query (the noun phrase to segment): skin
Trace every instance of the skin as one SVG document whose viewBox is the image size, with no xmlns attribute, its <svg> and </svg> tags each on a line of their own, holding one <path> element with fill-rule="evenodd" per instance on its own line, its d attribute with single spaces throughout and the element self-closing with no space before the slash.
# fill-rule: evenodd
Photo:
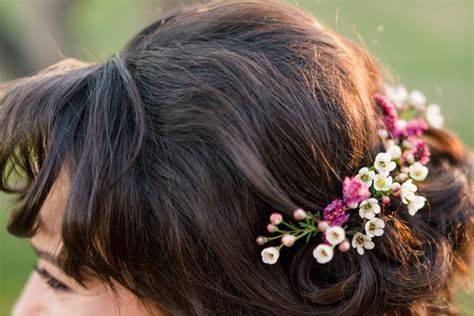
<svg viewBox="0 0 474 316">
<path fill-rule="evenodd" d="M 87 280 L 84 288 L 58 266 L 55 259 L 58 254 L 62 244 L 60 230 L 60 225 L 63 209 L 65 208 L 69 189 L 67 172 L 63 169 L 55 183 L 40 211 L 39 232 L 29 240 L 38 257 L 37 270 L 33 271 L 27 281 L 21 294 L 16 303 L 12 313 L 13 316 L 66 315 L 72 316 L 91 315 L 125 315 L 129 316 L 140 315 L 151 315 L 146 309 L 130 291 L 118 284 L 116 295 L 112 294 L 110 288 L 96 279 Z M 159 316 L 164 314 L 157 311 L 152 314 Z"/>
</svg>

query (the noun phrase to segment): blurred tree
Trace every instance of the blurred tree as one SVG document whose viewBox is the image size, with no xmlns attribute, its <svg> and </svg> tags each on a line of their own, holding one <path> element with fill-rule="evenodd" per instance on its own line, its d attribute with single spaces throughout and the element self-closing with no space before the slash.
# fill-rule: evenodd
<svg viewBox="0 0 474 316">
<path fill-rule="evenodd" d="M 70 56 L 73 50 L 68 33 L 67 19 L 69 10 L 77 0 L 59 0 L 37 1 L 28 1 L 9 3 L 4 4 L 8 9 L 9 19 L 4 18 L 0 19 L 0 66 L 3 72 L 6 72 L 6 76 L 11 78 L 29 74 L 53 63 L 64 56 Z M 14 21 L 14 25 L 7 25 L 9 21 Z M 1 10 L 5 14 L 6 10 Z"/>
<path fill-rule="evenodd" d="M 184 6 L 190 4 L 201 2 L 205 2 L 203 0 L 199 1 L 200 0 L 164 0 L 160 1 L 161 5 L 160 6 L 162 14 L 170 11 L 178 7 Z"/>
<path fill-rule="evenodd" d="M 0 71 L 6 80 L 31 74 L 65 57 L 75 57 L 76 53 L 68 23 L 71 10 L 82 0 L 27 0 L 15 2 L 0 3 Z M 205 1 L 203 0 L 149 0 L 152 4 L 156 1 L 162 15 L 178 7 Z"/>
</svg>

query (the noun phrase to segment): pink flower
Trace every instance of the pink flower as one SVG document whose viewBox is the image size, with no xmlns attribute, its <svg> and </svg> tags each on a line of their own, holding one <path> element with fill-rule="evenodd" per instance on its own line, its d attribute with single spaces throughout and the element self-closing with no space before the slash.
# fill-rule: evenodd
<svg viewBox="0 0 474 316">
<path fill-rule="evenodd" d="M 430 152 L 424 140 L 419 139 L 414 142 L 414 154 L 413 152 L 416 161 L 418 161 L 423 164 L 427 164 L 429 162 L 430 158 Z"/>
<path fill-rule="evenodd" d="M 409 121 L 405 129 L 405 137 L 414 136 L 420 136 L 426 131 L 428 127 L 426 123 L 423 119 L 416 119 Z"/>
<path fill-rule="evenodd" d="M 424 165 L 428 163 L 430 159 L 430 152 L 428 147 L 427 146 L 425 141 L 420 139 L 413 139 L 411 140 L 410 141 L 410 148 L 404 151 L 401 158 L 402 162 L 410 164 L 414 162 L 409 160 L 413 159 L 414 161 L 418 161 Z"/>
<path fill-rule="evenodd" d="M 375 94 L 374 99 L 376 103 L 380 108 L 383 116 L 382 120 L 385 126 L 389 131 L 393 135 L 399 134 L 397 125 L 398 117 L 396 110 L 394 105 L 389 102 L 383 95 L 379 94 Z"/>
<path fill-rule="evenodd" d="M 348 220 L 349 216 L 345 211 L 343 202 L 344 201 L 338 199 L 334 200 L 325 208 L 323 212 L 323 216 L 324 220 L 328 222 L 330 226 L 341 226 Z"/>
<path fill-rule="evenodd" d="M 356 208 L 360 202 L 369 198 L 370 196 L 370 192 L 368 186 L 362 181 L 355 177 L 346 177 L 343 182 L 343 199 L 344 205 L 350 208 Z"/>
</svg>

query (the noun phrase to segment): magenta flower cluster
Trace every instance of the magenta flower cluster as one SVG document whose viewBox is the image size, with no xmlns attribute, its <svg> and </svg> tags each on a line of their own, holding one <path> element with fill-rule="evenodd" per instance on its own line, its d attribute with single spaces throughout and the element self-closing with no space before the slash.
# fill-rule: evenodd
<svg viewBox="0 0 474 316">
<path fill-rule="evenodd" d="M 382 112 L 382 121 L 384 125 L 392 136 L 396 138 L 406 138 L 412 136 L 420 136 L 427 130 L 428 126 L 424 120 L 419 118 L 414 119 L 410 121 L 403 125 L 399 123 L 403 121 L 399 119 L 396 108 L 396 105 L 389 102 L 386 97 L 380 94 L 375 94 L 374 99 L 377 104 Z"/>
<path fill-rule="evenodd" d="M 266 230 L 274 236 L 259 236 L 256 241 L 259 246 L 279 239 L 280 245 L 266 247 L 261 253 L 263 262 L 267 264 L 275 264 L 278 260 L 282 247 L 292 247 L 298 240 L 303 239 L 307 242 L 317 234 L 322 234 L 322 242 L 313 249 L 313 255 L 319 264 L 325 264 L 333 259 L 335 248 L 342 252 L 348 252 L 351 246 L 361 255 L 376 246 L 372 239 L 383 235 L 386 226 L 383 216 L 384 208 L 391 203 L 392 198 L 399 198 L 406 207 L 409 215 L 413 216 L 426 205 L 426 197 L 417 194 L 417 183 L 425 180 L 428 174 L 427 164 L 430 159 L 430 152 L 426 141 L 420 138 L 428 128 L 441 128 L 444 118 L 440 115 L 439 105 L 431 104 L 425 107 L 426 99 L 420 91 L 414 91 L 408 96 L 404 89 L 392 90 L 388 89 L 389 95 L 375 94 L 374 99 L 382 114 L 380 118 L 382 123 L 379 134 L 384 146 L 384 151 L 377 154 L 372 165 L 360 168 L 356 176 L 345 177 L 342 184 L 342 197 L 331 201 L 322 211 L 312 212 L 299 208 L 293 211 L 293 221 L 286 222 L 281 213 L 272 213 Z M 358 210 L 359 217 L 364 221 L 362 231 L 351 229 L 346 232 L 346 225 L 353 210 Z M 348 240 L 348 235 L 352 236 L 352 242 Z"/>
<path fill-rule="evenodd" d="M 346 211 L 350 208 L 355 208 L 364 200 L 370 198 L 370 192 L 368 186 L 364 183 L 355 177 L 346 177 L 343 182 L 343 200 L 338 199 L 334 200 L 324 209 L 323 213 L 323 217 L 330 225 L 341 226 L 349 219 L 349 215 Z"/>
<path fill-rule="evenodd" d="M 398 121 L 398 115 L 394 105 L 389 102 L 383 95 L 379 94 L 375 94 L 374 99 L 377 104 L 381 110 L 382 114 L 382 121 L 384 125 L 387 129 L 391 135 L 399 135 L 399 128 L 397 123 Z"/>
</svg>

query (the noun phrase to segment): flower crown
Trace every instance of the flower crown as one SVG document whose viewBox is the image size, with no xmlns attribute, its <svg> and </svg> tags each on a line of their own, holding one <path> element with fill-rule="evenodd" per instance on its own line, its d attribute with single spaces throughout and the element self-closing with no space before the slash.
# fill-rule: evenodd
<svg viewBox="0 0 474 316">
<path fill-rule="evenodd" d="M 290 247 L 299 239 L 304 238 L 306 243 L 318 233 L 322 233 L 322 242 L 314 248 L 313 255 L 318 263 L 325 264 L 333 259 L 335 246 L 342 252 L 347 252 L 351 246 L 362 256 L 366 250 L 374 249 L 375 245 L 371 238 L 383 235 L 385 223 L 378 215 L 383 211 L 384 207 L 390 204 L 392 196 L 400 199 L 407 207 L 409 214 L 413 216 L 425 206 L 426 198 L 417 194 L 417 182 L 423 182 L 429 173 L 426 165 L 430 158 L 430 153 L 425 141 L 420 138 L 429 126 L 433 128 L 442 128 L 444 119 L 437 104 L 426 105 L 426 98 L 422 93 L 416 90 L 408 94 L 406 89 L 401 86 L 386 86 L 384 95 L 375 93 L 374 100 L 380 109 L 383 128 L 377 131 L 386 151 L 376 154 L 374 165 L 361 168 L 356 176 L 345 178 L 342 184 L 342 199 L 335 199 L 321 212 L 314 213 L 298 208 L 293 213 L 293 221 L 285 221 L 280 213 L 272 213 L 266 230 L 274 236 L 259 236 L 256 241 L 259 246 L 278 239 L 281 244 L 263 249 L 261 253 L 263 262 L 267 264 L 276 264 L 283 246 Z M 349 234 L 346 230 L 350 211 L 358 209 L 359 216 L 365 221 L 363 227 L 354 229 L 351 244 L 347 238 Z"/>
</svg>

